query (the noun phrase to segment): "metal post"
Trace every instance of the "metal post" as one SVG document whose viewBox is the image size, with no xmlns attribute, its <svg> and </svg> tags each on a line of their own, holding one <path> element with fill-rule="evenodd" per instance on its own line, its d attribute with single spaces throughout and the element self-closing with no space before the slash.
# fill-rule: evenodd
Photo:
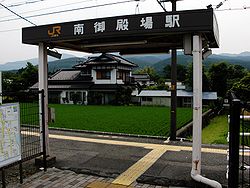
<svg viewBox="0 0 250 188">
<path fill-rule="evenodd" d="M 23 171 L 22 160 L 19 164 L 19 170 L 20 180 L 20 184 L 24 183 L 23 182 Z"/>
<path fill-rule="evenodd" d="M 176 118 L 177 100 L 177 93 L 176 89 L 177 71 L 177 67 L 176 63 L 177 59 L 177 53 L 176 49 L 172 49 L 171 66 L 171 119 L 170 136 L 170 140 L 176 140 Z"/>
<path fill-rule="evenodd" d="M 42 99 L 41 101 L 42 115 L 43 113 L 42 117 L 43 115 L 42 120 L 42 134 L 43 140 L 42 138 L 43 144 L 43 163 L 44 171 L 47 171 L 47 163 L 46 156 L 47 158 L 46 145 L 46 135 L 45 122 L 45 118 L 44 111 L 45 113 L 44 98 L 45 100 L 44 90 L 42 90 L 41 93 L 41 99 Z"/>
<path fill-rule="evenodd" d="M 41 99 L 40 97 L 40 101 L 43 101 L 44 109 L 44 113 L 42 113 L 42 109 L 40 104 L 40 115 L 41 113 L 40 120 L 40 128 L 41 134 L 42 132 L 42 125 L 43 127 L 42 121 L 43 117 L 41 116 L 44 116 L 45 120 L 45 134 L 46 152 L 48 156 L 49 154 L 49 148 L 48 129 L 48 72 L 47 53 L 47 48 L 46 44 L 42 43 L 39 43 L 39 91 L 44 90 L 44 99 Z M 41 150 L 43 147 L 43 135 L 42 133 L 41 136 Z M 41 95 L 40 96 L 41 98 Z"/>
<path fill-rule="evenodd" d="M 0 169 L 2 170 L 2 188 L 6 188 L 6 183 L 5 176 L 5 172 L 4 168 Z"/>
<path fill-rule="evenodd" d="M 177 75 L 177 53 L 176 49 L 172 49 L 171 52 L 171 119 L 170 136 L 170 140 L 176 140 L 176 118 L 177 100 L 177 93 L 176 89 Z M 173 0 L 171 1 L 172 5 L 172 11 L 176 11 L 176 0 Z"/>
<path fill-rule="evenodd" d="M 192 175 L 196 175 L 201 173 L 201 148 L 202 128 L 202 44 L 201 37 L 200 35 L 197 35 L 193 36 L 193 136 L 192 161 Z"/>
<path fill-rule="evenodd" d="M 230 114 L 229 133 L 229 173 L 228 186 L 229 188 L 233 188 L 238 187 L 239 177 L 239 143 L 240 123 L 240 111 L 241 109 L 240 100 L 236 99 L 233 99 L 230 105 Z"/>
</svg>

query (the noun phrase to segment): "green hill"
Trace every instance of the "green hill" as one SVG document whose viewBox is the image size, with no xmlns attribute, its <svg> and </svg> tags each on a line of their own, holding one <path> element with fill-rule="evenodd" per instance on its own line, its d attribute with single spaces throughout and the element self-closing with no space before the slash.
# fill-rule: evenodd
<svg viewBox="0 0 250 188">
<path fill-rule="evenodd" d="M 83 58 L 72 57 L 72 58 L 63 59 L 54 61 L 48 63 L 48 72 L 52 73 L 58 71 L 56 70 L 65 69 L 69 69 L 73 67 L 75 65 L 85 61 L 87 59 Z"/>
<path fill-rule="evenodd" d="M 250 58 L 249 56 L 241 57 L 232 57 L 216 55 L 210 55 L 212 56 L 203 61 L 203 63 L 207 69 L 211 64 L 218 62 L 223 62 L 221 61 L 227 62 L 231 64 L 240 65 L 250 70 Z M 162 74 L 165 66 L 171 64 L 171 58 L 167 58 L 167 59 L 162 60 L 157 63 L 153 64 L 152 66 L 158 73 Z M 186 65 L 189 63 L 192 63 L 192 56 L 178 55 L 177 59 L 177 63 L 179 64 Z"/>
</svg>

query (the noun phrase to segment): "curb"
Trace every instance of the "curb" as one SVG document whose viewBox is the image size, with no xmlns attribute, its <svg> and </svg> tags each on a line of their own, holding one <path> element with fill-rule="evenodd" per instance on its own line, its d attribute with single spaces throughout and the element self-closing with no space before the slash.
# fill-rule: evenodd
<svg viewBox="0 0 250 188">
<path fill-rule="evenodd" d="M 132 134 L 120 133 L 105 132 L 97 131 L 81 130 L 76 129 L 60 128 L 53 127 L 49 127 L 49 130 L 62 131 L 66 132 L 67 131 L 78 133 L 85 133 L 89 134 L 102 135 L 117 136 L 128 137 L 139 138 L 156 139 L 161 140 L 165 140 L 169 138 L 167 137 L 161 136 L 157 136 L 141 135 Z"/>
</svg>

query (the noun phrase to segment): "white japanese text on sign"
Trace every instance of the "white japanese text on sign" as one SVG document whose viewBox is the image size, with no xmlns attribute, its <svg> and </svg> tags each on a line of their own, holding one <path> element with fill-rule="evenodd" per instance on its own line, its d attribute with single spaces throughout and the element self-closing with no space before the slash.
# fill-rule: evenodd
<svg viewBox="0 0 250 188">
<path fill-rule="evenodd" d="M 118 19 L 117 22 L 116 30 L 120 31 L 123 30 L 128 30 L 128 28 L 129 24 L 128 19 Z"/>
<path fill-rule="evenodd" d="M 141 23 L 140 27 L 144 27 L 146 29 L 152 29 L 153 27 L 153 21 L 152 17 L 145 17 L 147 18 L 143 18 L 141 19 Z"/>
<path fill-rule="evenodd" d="M 74 35 L 80 35 L 84 34 L 84 24 L 78 24 L 74 25 Z"/>
<path fill-rule="evenodd" d="M 168 15 L 166 16 L 166 20 L 165 27 L 167 27 L 172 28 L 178 26 L 176 27 L 180 27 L 179 20 L 179 15 Z"/>
</svg>

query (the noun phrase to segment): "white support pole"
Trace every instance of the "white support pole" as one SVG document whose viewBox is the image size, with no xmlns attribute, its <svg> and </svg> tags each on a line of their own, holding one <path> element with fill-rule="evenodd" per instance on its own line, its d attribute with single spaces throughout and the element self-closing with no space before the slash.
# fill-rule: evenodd
<svg viewBox="0 0 250 188">
<path fill-rule="evenodd" d="M 42 43 L 39 43 L 39 90 L 44 90 L 44 94 L 45 98 L 44 99 L 44 106 L 45 124 L 45 132 L 46 154 L 49 155 L 49 148 L 48 129 L 48 71 L 47 52 L 47 48 L 46 44 Z M 40 130 L 42 130 L 42 125 L 41 116 L 40 119 Z M 42 136 L 41 134 L 41 149 L 42 147 Z M 41 111 L 41 105 L 40 107 L 40 113 Z"/>
<path fill-rule="evenodd" d="M 0 70 L 0 104 L 2 104 L 2 72 Z"/>
<path fill-rule="evenodd" d="M 198 35 L 194 36 L 193 37 L 193 143 L 192 164 L 192 169 L 194 174 L 200 174 L 201 172 L 201 145 L 202 115 L 202 76 L 201 72 L 202 66 L 202 57 L 201 59 L 202 53 L 202 49 L 201 45 L 202 45 L 201 37 Z"/>
<path fill-rule="evenodd" d="M 201 173 L 201 155 L 202 133 L 202 40 L 200 35 L 194 35 L 193 38 L 193 138 L 192 159 L 192 167 L 191 176 L 194 180 L 212 186 L 210 187 L 221 188 L 221 184 L 213 180 L 211 180 L 200 175 Z"/>
</svg>

